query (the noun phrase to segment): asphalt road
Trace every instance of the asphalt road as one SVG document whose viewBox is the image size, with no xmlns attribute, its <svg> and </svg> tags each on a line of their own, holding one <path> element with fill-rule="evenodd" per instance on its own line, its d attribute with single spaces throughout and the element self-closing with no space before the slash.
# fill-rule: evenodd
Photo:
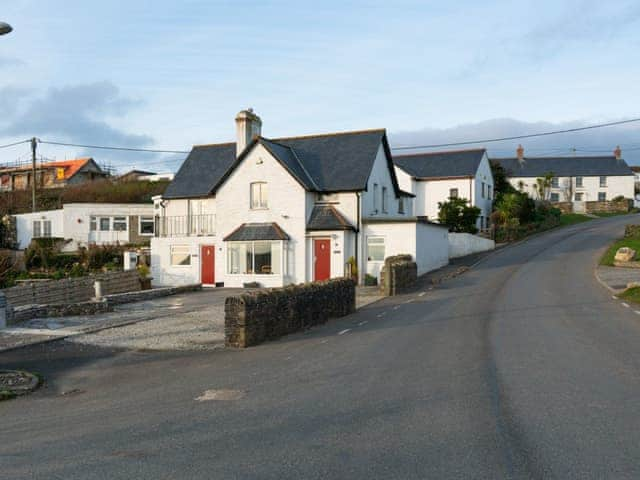
<svg viewBox="0 0 640 480">
<path fill-rule="evenodd" d="M 10 479 L 178 479 L 258 479 L 591 478 L 640 478 L 640 315 L 612 297 L 592 276 L 598 253 L 631 220 L 627 217 L 604 219 L 554 231 L 495 253 L 465 274 L 432 290 L 423 290 L 370 305 L 354 315 L 313 330 L 248 350 L 199 353 L 167 353 L 105 350 L 59 343 L 0 354 L 0 365 L 38 370 L 48 378 L 47 386 L 31 396 L 0 403 L 0 477 Z"/>
</svg>

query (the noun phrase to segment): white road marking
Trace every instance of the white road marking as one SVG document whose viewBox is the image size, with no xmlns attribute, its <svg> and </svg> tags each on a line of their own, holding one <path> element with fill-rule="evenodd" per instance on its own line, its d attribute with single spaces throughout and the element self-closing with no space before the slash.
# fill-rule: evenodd
<svg viewBox="0 0 640 480">
<path fill-rule="evenodd" d="M 352 330 L 350 329 L 345 329 L 343 330 L 339 332 L 338 331 L 338 335 L 342 335 L 347 333 L 348 332 Z"/>
<path fill-rule="evenodd" d="M 626 308 L 630 308 L 629 304 L 623 302 L 620 304 Z"/>
<path fill-rule="evenodd" d="M 319 342 L 322 344 L 324 344 L 328 342 L 328 341 L 329 340 L 325 339 Z"/>
<path fill-rule="evenodd" d="M 403 303 L 406 303 L 404 304 L 412 303 L 413 301 L 413 299 L 409 299 Z"/>
<path fill-rule="evenodd" d="M 421 297 L 425 295 L 426 295 L 427 292 L 422 292 L 417 295 Z"/>
<path fill-rule="evenodd" d="M 359 322 L 358 325 L 361 326 L 362 326 L 368 323 L 368 321 L 361 321 L 363 322 Z"/>
<path fill-rule="evenodd" d="M 618 298 L 614 295 L 613 294 L 612 299 L 617 300 Z"/>
<path fill-rule="evenodd" d="M 386 312 L 383 312 L 379 314 L 378 313 L 377 317 L 380 318 L 384 316 L 385 314 L 386 316 Z"/>
<path fill-rule="evenodd" d="M 636 310 L 634 310 L 634 313 L 638 314 L 639 315 L 640 315 L 640 311 Z"/>
<path fill-rule="evenodd" d="M 195 398 L 194 400 L 201 402 L 206 401 L 227 401 L 238 400 L 245 396 L 245 392 L 241 390 L 220 389 L 218 390 L 205 390 L 201 396 Z"/>
<path fill-rule="evenodd" d="M 399 306 L 397 305 L 393 307 L 393 310 L 395 310 L 399 309 Z"/>
</svg>

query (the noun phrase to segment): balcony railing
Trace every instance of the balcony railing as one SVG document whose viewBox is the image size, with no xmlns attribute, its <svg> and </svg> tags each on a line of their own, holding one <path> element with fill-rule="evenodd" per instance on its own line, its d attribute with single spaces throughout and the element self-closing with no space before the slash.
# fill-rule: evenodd
<svg viewBox="0 0 640 480">
<path fill-rule="evenodd" d="M 202 215 L 166 216 L 160 216 L 156 217 L 155 234 L 158 237 L 199 236 L 215 235 L 215 215 L 211 214 L 204 214 Z"/>
</svg>

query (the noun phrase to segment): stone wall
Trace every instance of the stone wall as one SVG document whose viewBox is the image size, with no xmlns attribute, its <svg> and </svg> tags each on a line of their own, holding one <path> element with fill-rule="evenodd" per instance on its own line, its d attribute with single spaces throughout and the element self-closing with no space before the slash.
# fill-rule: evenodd
<svg viewBox="0 0 640 480">
<path fill-rule="evenodd" d="M 413 285 L 417 279 L 417 264 L 413 260 L 411 255 L 406 254 L 404 255 L 398 255 L 386 258 L 381 273 L 381 279 L 380 283 L 381 293 L 386 296 L 392 296 L 400 293 Z"/>
<path fill-rule="evenodd" d="M 573 212 L 573 202 L 553 202 L 552 206 L 559 209 L 563 214 L 568 214 Z"/>
<path fill-rule="evenodd" d="M 632 201 L 626 199 L 619 201 L 605 201 L 601 202 L 595 201 L 589 201 L 585 202 L 586 212 L 589 213 L 624 213 L 630 210 Z"/>
<path fill-rule="evenodd" d="M 636 224 L 629 224 L 625 226 L 625 232 L 624 237 L 627 238 L 640 238 L 640 225 Z"/>
<path fill-rule="evenodd" d="M 255 345 L 326 322 L 330 318 L 341 317 L 355 312 L 355 283 L 349 279 L 333 279 L 327 281 L 249 292 L 241 295 L 228 297 L 225 302 L 225 344 L 230 347 L 243 348 Z"/>
<path fill-rule="evenodd" d="M 104 295 L 135 291 L 139 291 L 141 287 L 138 273 L 135 269 L 130 271 L 101 273 L 90 276 L 58 280 L 38 281 L 23 284 L 3 290 L 9 305 L 13 307 L 28 305 L 59 304 L 67 304 L 85 302 L 90 300 L 95 296 L 94 281 L 102 281 L 102 294 Z"/>
</svg>

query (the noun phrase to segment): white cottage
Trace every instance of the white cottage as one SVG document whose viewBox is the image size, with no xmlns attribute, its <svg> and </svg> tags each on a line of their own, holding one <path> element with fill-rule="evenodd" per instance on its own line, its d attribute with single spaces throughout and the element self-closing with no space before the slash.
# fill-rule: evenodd
<svg viewBox="0 0 640 480">
<path fill-rule="evenodd" d="M 540 198 L 536 189 L 537 179 L 553 173 L 552 183 L 547 200 L 554 202 L 572 202 L 575 211 L 582 211 L 585 202 L 600 202 L 612 200 L 617 197 L 634 198 L 635 177 L 633 172 L 622 157 L 622 153 L 619 147 L 614 150 L 613 155 L 607 156 L 534 157 L 525 157 L 523 146 L 519 146 L 516 152 L 516 157 L 495 159 L 505 170 L 508 180 L 515 188 L 525 192 L 535 199 Z"/>
<path fill-rule="evenodd" d="M 494 191 L 494 182 L 486 149 L 465 150 L 424 153 L 394 156 L 395 170 L 401 188 L 415 195 L 414 211 L 417 216 L 424 216 L 437 222 L 439 209 L 438 203 L 447 201 L 453 197 L 466 199 L 470 205 L 478 207 L 480 211 L 476 227 L 481 230 L 489 227 Z"/>
<path fill-rule="evenodd" d="M 413 212 L 413 195 L 400 190 L 395 174 L 385 131 L 373 130 L 270 139 L 261 136 L 261 119 L 249 109 L 236 116 L 237 141 L 233 143 L 195 146 L 162 196 L 155 198 L 156 234 L 152 241 L 152 273 L 155 284 L 166 285 L 200 282 L 206 285 L 237 287 L 250 283 L 271 287 L 344 276 L 349 273 L 351 258 L 357 264 L 360 282 L 367 274 L 378 276 L 385 257 L 401 253 L 411 253 L 416 259 L 421 274 L 448 263 L 447 229 L 416 218 Z"/>
</svg>

